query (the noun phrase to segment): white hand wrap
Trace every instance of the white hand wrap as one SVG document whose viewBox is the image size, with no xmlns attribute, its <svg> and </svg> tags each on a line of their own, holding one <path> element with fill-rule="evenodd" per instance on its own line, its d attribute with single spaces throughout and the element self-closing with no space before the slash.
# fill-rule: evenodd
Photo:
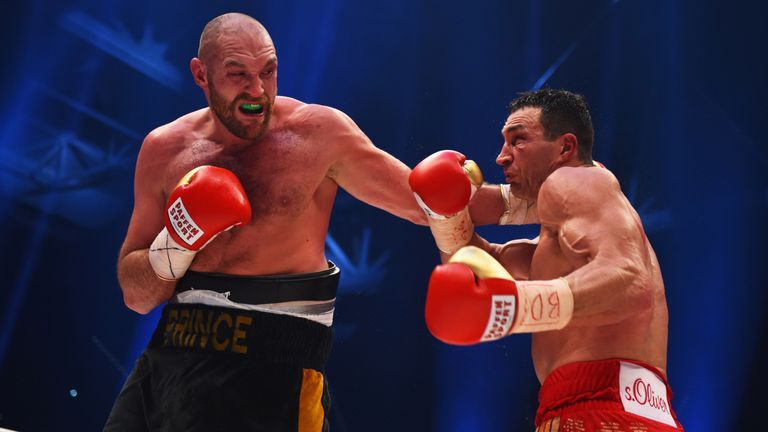
<svg viewBox="0 0 768 432">
<path fill-rule="evenodd" d="M 474 232 L 474 226 L 472 222 L 467 207 L 455 215 L 441 219 L 441 220 L 430 218 L 428 220 L 429 225 L 437 246 L 439 250 L 445 253 L 450 254 L 468 244 Z"/>
<path fill-rule="evenodd" d="M 152 267 L 157 276 L 161 279 L 170 281 L 179 279 L 184 275 L 197 252 L 189 250 L 179 245 L 168 233 L 167 228 L 163 228 L 150 246 L 148 254 L 149 260 Z"/>
<path fill-rule="evenodd" d="M 539 223 L 536 203 L 520 199 L 511 194 L 510 188 L 510 184 L 501 184 L 500 190 L 505 206 L 505 211 L 501 216 L 498 222 L 499 225 L 519 225 Z"/>
<path fill-rule="evenodd" d="M 422 201 L 418 194 L 414 194 L 418 203 L 428 216 L 428 223 L 438 248 L 442 253 L 451 254 L 467 244 L 470 240 L 474 232 L 474 226 L 467 207 L 455 214 L 450 216 L 444 216 L 434 212 Z M 472 194 L 474 194 L 475 188 L 473 185 Z"/>
<path fill-rule="evenodd" d="M 573 313 L 574 305 L 573 294 L 566 279 L 560 278 L 554 280 L 538 281 L 517 281 L 518 297 L 520 304 L 517 309 L 518 316 L 510 333 L 529 333 L 563 329 L 570 322 Z"/>
</svg>

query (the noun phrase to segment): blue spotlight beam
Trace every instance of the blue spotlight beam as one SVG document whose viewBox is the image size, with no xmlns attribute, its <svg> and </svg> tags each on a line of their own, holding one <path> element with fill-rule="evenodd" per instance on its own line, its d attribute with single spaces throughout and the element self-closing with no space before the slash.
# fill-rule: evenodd
<svg viewBox="0 0 768 432">
<path fill-rule="evenodd" d="M 72 33 L 159 83 L 178 92 L 182 91 L 183 83 L 180 72 L 169 62 L 164 57 L 167 46 L 154 40 L 151 28 L 147 27 L 141 41 L 136 42 L 125 28 L 112 29 L 103 23 L 80 11 L 73 11 L 62 15 L 59 24 L 62 28 Z"/>
<path fill-rule="evenodd" d="M 570 56 L 578 45 L 578 42 L 575 42 L 570 45 L 544 73 L 534 84 L 531 90 L 536 90 L 542 87 L 550 78 L 557 70 Z"/>
<path fill-rule="evenodd" d="M 44 93 L 49 96 L 64 103 L 74 109 L 93 118 L 98 121 L 112 128 L 137 141 L 143 141 L 143 136 L 142 135 L 114 120 L 102 114 L 82 103 L 59 93 L 52 89 L 42 84 L 40 84 L 36 87 Z"/>
<path fill-rule="evenodd" d="M 541 88 L 570 56 L 581 43 L 591 32 L 596 26 L 600 22 L 608 15 L 614 5 L 618 3 L 618 0 L 614 0 L 609 7 L 594 20 L 590 24 L 578 39 L 570 44 L 558 57 L 552 65 L 536 80 L 531 89 L 534 90 Z"/>
<path fill-rule="evenodd" d="M 99 350 L 107 359 L 110 364 L 116 369 L 118 373 L 125 378 L 129 376 L 128 370 L 121 365 L 115 356 L 104 344 L 99 338 L 94 335 L 91 338 L 92 342 L 96 345 Z"/>
</svg>

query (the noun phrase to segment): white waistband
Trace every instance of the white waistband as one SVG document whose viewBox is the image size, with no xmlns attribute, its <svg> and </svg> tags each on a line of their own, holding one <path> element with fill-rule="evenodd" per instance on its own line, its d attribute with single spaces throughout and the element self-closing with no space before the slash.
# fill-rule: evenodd
<svg viewBox="0 0 768 432">
<path fill-rule="evenodd" d="M 200 290 L 196 289 L 175 294 L 170 301 L 173 303 L 200 304 L 246 310 L 252 310 L 270 313 L 287 315 L 307 319 L 324 325 L 330 327 L 333 321 L 335 299 L 327 301 L 297 301 L 281 303 L 277 303 L 253 305 L 234 302 L 228 299 L 226 294 L 208 290 Z"/>
</svg>

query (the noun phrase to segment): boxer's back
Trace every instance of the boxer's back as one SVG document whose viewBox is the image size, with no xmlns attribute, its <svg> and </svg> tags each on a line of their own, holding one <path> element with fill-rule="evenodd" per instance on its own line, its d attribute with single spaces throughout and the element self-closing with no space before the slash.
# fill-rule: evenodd
<svg viewBox="0 0 768 432">
<path fill-rule="evenodd" d="M 157 176 L 165 200 L 181 177 L 192 168 L 202 165 L 213 165 L 227 168 L 235 173 L 243 185 L 253 209 L 253 217 L 250 223 L 221 234 L 197 255 L 191 267 L 194 271 L 250 275 L 310 272 L 327 268 L 324 252 L 325 238 L 337 185 L 325 175 L 334 160 L 335 148 L 323 139 L 330 135 L 327 124 L 320 128 L 318 117 L 311 112 L 329 108 L 307 105 L 289 98 L 278 98 L 268 131 L 257 141 L 245 146 L 233 146 L 209 135 L 212 112 L 207 108 L 187 115 L 160 129 L 155 138 L 166 150 L 156 152 L 159 161 L 164 159 L 165 170 Z"/>
<path fill-rule="evenodd" d="M 622 358 L 644 361 L 664 371 L 665 367 L 667 336 L 667 310 L 663 284 L 657 259 L 643 231 L 639 217 L 619 188 L 599 188 L 589 189 L 600 195 L 595 199 L 601 203 L 594 209 L 595 215 L 583 214 L 579 217 L 593 220 L 599 224 L 607 219 L 611 222 L 606 225 L 606 237 L 615 229 L 628 234 L 622 240 L 629 250 L 637 250 L 633 259 L 637 261 L 638 278 L 652 294 L 653 299 L 650 306 L 627 304 L 627 311 L 637 311 L 620 320 L 611 322 L 603 318 L 572 323 L 562 330 L 538 333 L 533 334 L 532 352 L 535 369 L 541 382 L 555 368 L 573 362 L 613 358 Z M 565 235 L 579 239 L 575 247 L 563 239 L 563 228 L 542 224 L 540 240 L 531 262 L 531 278 L 546 280 L 571 274 L 594 258 L 584 253 L 592 239 L 577 232 L 571 232 Z M 608 171 L 589 168 L 567 168 L 565 175 L 572 176 L 569 181 L 582 186 L 591 181 L 612 182 L 616 180 Z M 584 212 L 583 208 L 565 208 L 565 212 Z M 605 217 L 606 208 L 611 213 L 610 217 Z M 577 304 L 580 297 L 575 293 Z M 609 268 L 603 271 L 614 271 Z"/>
</svg>

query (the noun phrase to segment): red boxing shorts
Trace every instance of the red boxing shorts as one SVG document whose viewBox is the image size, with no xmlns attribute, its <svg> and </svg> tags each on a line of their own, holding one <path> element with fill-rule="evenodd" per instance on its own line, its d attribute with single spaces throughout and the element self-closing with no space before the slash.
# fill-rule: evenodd
<svg viewBox="0 0 768 432">
<path fill-rule="evenodd" d="M 670 404 L 672 393 L 663 376 L 656 368 L 642 362 L 613 359 L 568 364 L 554 370 L 545 380 L 539 392 L 539 408 L 536 415 L 536 432 L 584 432 L 588 431 L 623 432 L 661 432 L 684 431 Z"/>
</svg>

